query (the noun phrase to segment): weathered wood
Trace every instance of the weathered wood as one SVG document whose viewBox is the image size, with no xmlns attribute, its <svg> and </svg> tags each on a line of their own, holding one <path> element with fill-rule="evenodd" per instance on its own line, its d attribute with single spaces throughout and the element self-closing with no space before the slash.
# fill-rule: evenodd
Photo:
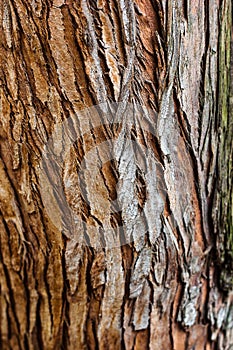
<svg viewBox="0 0 233 350">
<path fill-rule="evenodd" d="M 78 0 L 1 0 L 0 5 L 0 206 L 0 349 L 119 349 L 230 350 L 233 346 L 232 250 L 232 106 L 232 53 L 230 49 L 232 20 L 232 5 L 230 0 L 194 1 L 130 0 Z"/>
</svg>

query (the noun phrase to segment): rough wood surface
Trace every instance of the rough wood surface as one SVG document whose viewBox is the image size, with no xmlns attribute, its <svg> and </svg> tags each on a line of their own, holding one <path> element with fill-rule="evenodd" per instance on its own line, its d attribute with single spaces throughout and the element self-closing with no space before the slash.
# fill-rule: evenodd
<svg viewBox="0 0 233 350">
<path fill-rule="evenodd" d="M 232 241 L 232 108 L 233 89 L 230 83 L 232 11 L 231 0 L 134 0 L 31 0 L 1 0 L 0 6 L 0 272 L 0 349 L 32 349 L 118 349 L 231 350 L 233 346 Z"/>
</svg>

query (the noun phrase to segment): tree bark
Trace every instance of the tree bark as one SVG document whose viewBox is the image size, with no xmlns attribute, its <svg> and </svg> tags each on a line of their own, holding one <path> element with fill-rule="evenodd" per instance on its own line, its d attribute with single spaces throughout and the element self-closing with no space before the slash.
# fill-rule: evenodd
<svg viewBox="0 0 233 350">
<path fill-rule="evenodd" d="M 1 349 L 120 349 L 229 350 L 233 348 L 233 305 L 232 147 L 233 74 L 232 35 L 232 6 L 230 0 L 173 0 L 118 0 L 31 0 L 1 0 L 0 5 L 1 26 L 0 67 L 0 141 L 0 333 Z"/>
</svg>

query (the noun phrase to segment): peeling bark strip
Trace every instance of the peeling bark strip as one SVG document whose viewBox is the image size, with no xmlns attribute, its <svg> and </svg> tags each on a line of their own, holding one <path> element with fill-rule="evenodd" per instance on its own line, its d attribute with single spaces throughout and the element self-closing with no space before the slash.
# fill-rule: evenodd
<svg viewBox="0 0 233 350">
<path fill-rule="evenodd" d="M 0 349 L 120 349 L 229 350 L 233 348 L 232 239 L 232 124 L 230 116 L 232 104 L 232 53 L 230 49 L 232 20 L 231 0 L 194 1 L 138 0 L 79 0 L 1 0 L 0 5 L 0 234 Z M 45 157 L 48 144 L 52 152 Z M 40 174 L 46 175 L 43 182 Z"/>
</svg>

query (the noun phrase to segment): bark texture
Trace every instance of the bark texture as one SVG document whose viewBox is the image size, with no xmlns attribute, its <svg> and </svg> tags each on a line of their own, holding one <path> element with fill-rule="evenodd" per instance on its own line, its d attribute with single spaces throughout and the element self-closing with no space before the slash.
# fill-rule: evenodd
<svg viewBox="0 0 233 350">
<path fill-rule="evenodd" d="M 80 349 L 120 349 L 233 350 L 232 269 L 233 265 L 232 190 L 232 89 L 230 77 L 232 8 L 230 0 L 97 0 L 1 0 L 0 5 L 0 242 L 0 333 L 1 349 Z M 96 146 L 114 139 L 114 160 L 101 149 Z M 51 135 L 54 154 L 51 163 L 42 160 Z M 64 160 L 64 133 L 74 143 Z M 88 161 L 88 151 L 102 165 L 96 169 Z M 40 181 L 43 166 L 47 167 L 46 179 Z M 65 203 L 69 204 L 73 216 L 82 220 L 74 222 Z M 107 235 L 107 228 L 115 228 L 115 236 Z M 117 116 L 117 123 L 110 123 L 108 115 Z M 97 245 L 93 229 L 99 232 Z M 129 105 L 134 107 L 134 111 L 126 112 Z M 80 172 L 84 161 L 87 167 Z"/>
</svg>

